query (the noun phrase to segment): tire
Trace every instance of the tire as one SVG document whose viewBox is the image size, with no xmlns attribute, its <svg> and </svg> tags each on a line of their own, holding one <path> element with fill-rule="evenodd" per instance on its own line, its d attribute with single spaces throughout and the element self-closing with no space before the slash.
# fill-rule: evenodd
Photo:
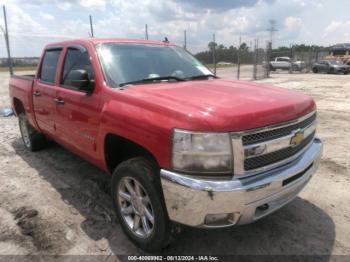
<svg viewBox="0 0 350 262">
<path fill-rule="evenodd" d="M 312 69 L 313 73 L 318 73 L 318 69 L 316 68 L 314 68 Z"/>
<path fill-rule="evenodd" d="M 42 133 L 39 133 L 36 129 L 32 127 L 28 121 L 27 117 L 24 113 L 20 113 L 18 116 L 19 126 L 22 139 L 24 144 L 27 150 L 32 151 L 32 152 L 37 151 L 43 148 L 47 145 L 47 141 L 45 137 Z"/>
<path fill-rule="evenodd" d="M 124 232 L 134 244 L 144 250 L 151 251 L 159 250 L 169 245 L 171 238 L 171 223 L 168 217 L 165 205 L 157 169 L 147 160 L 141 157 L 133 158 L 121 163 L 116 169 L 113 174 L 111 186 L 113 201 L 117 216 Z M 151 222 L 147 213 L 153 217 L 153 225 Z M 137 223 L 137 231 L 132 229 Z M 128 190 L 130 186 L 134 190 Z M 135 192 L 134 196 L 131 191 Z M 147 228 L 151 230 L 147 232 Z"/>
</svg>

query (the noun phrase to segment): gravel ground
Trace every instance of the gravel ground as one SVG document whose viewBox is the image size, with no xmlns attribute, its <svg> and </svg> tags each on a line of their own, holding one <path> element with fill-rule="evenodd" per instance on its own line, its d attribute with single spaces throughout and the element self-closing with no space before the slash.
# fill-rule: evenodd
<svg viewBox="0 0 350 262">
<path fill-rule="evenodd" d="M 90 164 L 57 145 L 53 145 L 42 151 L 33 154 L 26 151 L 21 141 L 16 117 L 0 118 L 0 254 L 77 254 L 82 255 L 145 254 L 131 243 L 123 233 L 115 217 L 108 192 L 109 177 Z M 347 135 L 350 129 L 350 76 L 318 74 L 298 74 L 274 73 L 269 79 L 257 81 L 261 83 L 269 83 L 286 88 L 298 90 L 312 96 L 317 101 L 319 116 L 318 133 L 324 142 L 324 153 L 319 170 L 299 197 L 283 208 L 271 215 L 253 224 L 226 229 L 215 230 L 183 229 L 169 248 L 165 249 L 161 254 L 213 254 L 217 255 L 232 254 L 265 254 L 324 255 L 327 261 L 330 254 L 350 254 L 350 140 Z M 4 73 L 0 73 L 0 109 L 9 105 L 8 92 L 8 76 Z M 229 77 L 234 75 L 231 68 L 218 69 L 218 75 Z"/>
</svg>

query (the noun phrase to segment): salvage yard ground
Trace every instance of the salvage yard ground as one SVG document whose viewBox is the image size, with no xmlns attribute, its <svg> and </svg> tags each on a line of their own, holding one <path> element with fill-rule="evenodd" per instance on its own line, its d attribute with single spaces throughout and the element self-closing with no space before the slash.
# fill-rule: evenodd
<svg viewBox="0 0 350 262">
<path fill-rule="evenodd" d="M 16 117 L 5 118 L 0 117 L 0 254 L 145 254 L 131 243 L 122 232 L 114 214 L 108 192 L 108 177 L 90 164 L 57 145 L 53 145 L 42 151 L 33 154 L 26 151 L 21 141 Z M 324 152 L 319 170 L 299 197 L 282 209 L 254 224 L 219 230 L 203 230 L 187 228 L 178 234 L 170 247 L 164 250 L 162 254 L 213 254 L 217 255 L 234 254 L 298 254 L 309 255 L 350 254 L 350 75 L 302 74 L 273 73 L 269 79 L 257 81 L 261 83 L 268 83 L 306 93 L 316 100 L 318 108 L 318 133 L 324 143 Z M 8 92 L 8 73 L 0 73 L 0 109 L 9 105 Z M 231 68 L 220 68 L 217 75 L 233 78 L 235 75 Z"/>
</svg>

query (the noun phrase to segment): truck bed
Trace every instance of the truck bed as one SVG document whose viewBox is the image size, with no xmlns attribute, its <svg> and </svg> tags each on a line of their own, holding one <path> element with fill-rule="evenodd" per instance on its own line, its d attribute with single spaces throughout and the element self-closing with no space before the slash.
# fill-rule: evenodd
<svg viewBox="0 0 350 262">
<path fill-rule="evenodd" d="M 29 122 L 34 126 L 35 126 L 34 116 L 33 112 L 32 89 L 34 81 L 35 75 L 11 75 L 9 83 L 9 91 L 11 99 L 12 106 L 17 114 L 21 106 L 27 112 Z M 19 101 L 21 102 L 19 105 Z"/>
</svg>

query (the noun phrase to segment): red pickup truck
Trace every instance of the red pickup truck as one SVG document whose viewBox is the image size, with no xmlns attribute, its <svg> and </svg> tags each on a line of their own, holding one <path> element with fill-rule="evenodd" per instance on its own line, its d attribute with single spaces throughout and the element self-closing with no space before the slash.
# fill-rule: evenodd
<svg viewBox="0 0 350 262">
<path fill-rule="evenodd" d="M 50 44 L 45 47 L 36 74 L 28 76 L 12 76 L 10 80 L 10 95 L 13 108 L 19 120 L 19 125 L 24 144 L 31 152 L 44 147 L 48 139 L 52 139 L 112 175 L 111 190 L 117 216 L 124 231 L 133 242 L 143 249 L 152 250 L 161 248 L 169 243 L 174 223 L 207 228 L 216 228 L 251 223 L 271 213 L 295 198 L 316 171 L 322 150 L 322 143 L 316 136 L 316 109 L 314 101 L 308 96 L 292 91 L 256 83 L 221 79 L 217 77 L 185 50 L 168 42 L 124 39 L 103 39 L 91 38 Z"/>
</svg>

